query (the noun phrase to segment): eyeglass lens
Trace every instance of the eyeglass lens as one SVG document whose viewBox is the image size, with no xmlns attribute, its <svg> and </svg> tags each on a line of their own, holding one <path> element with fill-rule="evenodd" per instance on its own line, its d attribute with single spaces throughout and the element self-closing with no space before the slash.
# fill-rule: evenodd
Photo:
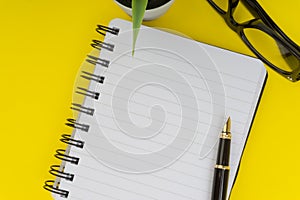
<svg viewBox="0 0 300 200">
<path fill-rule="evenodd" d="M 299 67 L 299 60 L 287 49 L 279 42 L 278 42 L 273 38 L 262 30 L 251 28 L 246 28 L 242 31 L 245 33 L 246 38 L 254 49 L 263 57 L 271 63 L 282 70 L 286 71 L 287 72 L 291 72 L 298 67 Z"/>
<path fill-rule="evenodd" d="M 253 28 L 244 28 L 243 31 L 246 37 L 246 39 L 250 45 L 254 49 L 266 60 L 276 67 L 282 70 L 287 72 L 291 72 L 296 69 L 300 67 L 299 59 L 292 54 L 289 50 L 284 47 L 284 45 L 277 41 L 271 36 L 265 32 L 261 30 Z M 228 10 L 228 6 L 229 2 L 228 0 L 213 0 L 213 1 L 217 7 L 225 12 L 229 11 Z M 235 21 L 241 22 L 240 19 L 236 19 L 235 13 L 241 13 L 238 11 L 246 11 L 242 9 L 246 8 L 240 2 L 236 8 L 233 15 Z"/>
<path fill-rule="evenodd" d="M 222 10 L 225 12 L 227 12 L 228 8 L 228 0 L 213 0 L 213 1 L 216 5 L 217 6 Z"/>
</svg>

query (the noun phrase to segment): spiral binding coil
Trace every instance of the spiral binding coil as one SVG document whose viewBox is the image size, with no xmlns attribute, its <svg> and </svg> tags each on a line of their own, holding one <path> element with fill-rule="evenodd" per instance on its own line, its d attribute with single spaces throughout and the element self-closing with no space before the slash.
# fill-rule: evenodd
<svg viewBox="0 0 300 200">
<path fill-rule="evenodd" d="M 60 135 L 63 137 L 60 139 L 60 141 L 72 146 L 75 146 L 79 148 L 83 148 L 84 144 L 84 142 L 79 140 L 72 139 L 70 134 L 64 134 Z"/>
<path fill-rule="evenodd" d="M 103 66 L 104 67 L 108 67 L 110 62 L 107 60 L 103 59 L 90 55 L 88 55 L 88 59 L 86 59 L 86 61 L 94 65 L 98 64 Z"/>
<path fill-rule="evenodd" d="M 59 188 L 60 182 L 63 179 L 67 181 L 73 181 L 75 175 L 64 171 L 64 167 L 65 163 L 70 163 L 76 165 L 79 163 L 79 158 L 74 156 L 69 155 L 68 150 L 61 149 L 57 149 L 54 156 L 60 160 L 63 161 L 63 165 L 52 165 L 50 168 L 49 173 L 58 178 L 55 180 L 49 180 L 45 181 L 43 188 L 60 196 L 68 199 L 69 191 Z M 68 147 L 73 146 L 73 147 L 82 148 L 84 147 L 84 141 L 73 139 L 71 134 L 62 134 L 60 141 L 68 145 Z M 66 125 L 72 128 L 85 132 L 89 132 L 89 125 L 87 124 L 81 123 L 74 119 L 69 118 L 65 124 Z M 86 61 L 87 62 L 93 65 L 99 65 L 103 67 L 108 67 L 110 63 L 108 60 L 102 59 L 88 54 Z M 71 109 L 83 114 L 93 116 L 95 110 L 76 103 L 72 103 Z M 103 85 L 105 77 L 97 75 L 84 71 L 82 71 L 81 77 L 90 81 L 94 81 Z M 114 45 L 97 40 L 92 40 L 92 47 L 98 50 L 104 49 L 110 51 L 114 51 Z M 97 25 L 96 31 L 100 34 L 105 36 L 107 32 L 111 34 L 118 35 L 119 33 L 119 29 L 114 27 L 113 28 L 101 25 Z M 77 87 L 76 93 L 98 100 L 100 96 L 100 93 L 88 90 L 87 88 Z"/>
<path fill-rule="evenodd" d="M 60 171 L 60 167 L 62 166 L 58 165 L 53 165 L 49 168 L 51 168 L 49 172 L 51 174 L 58 177 L 63 178 L 66 180 L 73 181 L 74 175 L 74 174 L 67 173 Z"/>
</svg>

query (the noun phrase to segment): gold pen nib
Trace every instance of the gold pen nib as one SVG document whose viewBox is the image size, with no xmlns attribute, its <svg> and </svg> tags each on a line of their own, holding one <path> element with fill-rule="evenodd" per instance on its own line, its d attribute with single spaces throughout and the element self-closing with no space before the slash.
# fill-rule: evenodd
<svg viewBox="0 0 300 200">
<path fill-rule="evenodd" d="M 230 133 L 231 129 L 231 118 L 229 117 L 226 123 L 223 128 L 223 131 L 221 132 L 226 133 Z"/>
</svg>

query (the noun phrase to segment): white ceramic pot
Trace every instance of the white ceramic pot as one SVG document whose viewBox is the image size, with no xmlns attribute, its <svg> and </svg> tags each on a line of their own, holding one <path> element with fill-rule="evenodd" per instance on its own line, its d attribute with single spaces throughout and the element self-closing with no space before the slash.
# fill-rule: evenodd
<svg viewBox="0 0 300 200">
<path fill-rule="evenodd" d="M 162 6 L 150 9 L 148 9 L 145 11 L 144 20 L 152 20 L 159 17 L 165 13 L 170 7 L 174 2 L 176 0 L 172 0 L 163 5 Z M 115 0 L 116 4 L 120 6 L 128 15 L 132 16 L 132 9 L 121 4 Z"/>
</svg>

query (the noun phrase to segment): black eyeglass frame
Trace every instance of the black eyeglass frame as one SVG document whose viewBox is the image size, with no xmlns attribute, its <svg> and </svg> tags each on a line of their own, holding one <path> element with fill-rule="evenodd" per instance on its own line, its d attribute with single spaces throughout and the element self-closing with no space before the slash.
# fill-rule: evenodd
<svg viewBox="0 0 300 200">
<path fill-rule="evenodd" d="M 300 65 L 299 65 L 294 69 L 291 72 L 283 70 L 273 64 L 269 61 L 263 56 L 253 47 L 251 43 L 247 38 L 243 29 L 250 28 L 258 29 L 264 32 L 270 36 L 278 43 L 283 46 L 292 54 L 298 59 L 300 63 L 300 47 L 289 38 L 275 23 L 267 14 L 256 0 L 240 0 L 255 18 L 240 24 L 234 19 L 233 14 L 237 6 L 238 6 L 239 0 L 228 0 L 228 7 L 227 11 L 225 11 L 216 5 L 213 0 L 207 0 L 210 5 L 223 17 L 228 26 L 240 36 L 243 41 L 248 47 L 257 57 L 274 70 L 289 80 L 293 82 L 300 80 Z"/>
</svg>

